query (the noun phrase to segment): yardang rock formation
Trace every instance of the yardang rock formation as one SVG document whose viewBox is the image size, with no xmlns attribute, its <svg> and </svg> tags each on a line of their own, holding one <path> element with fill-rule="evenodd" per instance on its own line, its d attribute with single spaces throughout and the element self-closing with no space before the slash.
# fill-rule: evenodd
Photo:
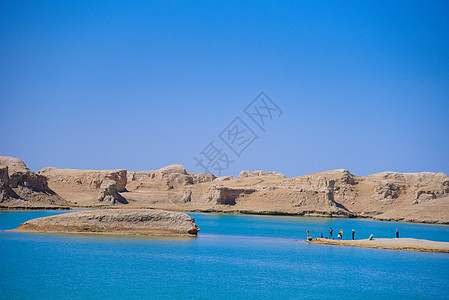
<svg viewBox="0 0 449 300">
<path fill-rule="evenodd" d="M 384 172 L 365 176 L 357 176 L 344 169 L 327 171 L 289 178 L 279 172 L 253 171 L 242 171 L 237 179 L 231 176 L 217 177 L 213 174 L 203 173 L 198 174 L 187 172 L 183 165 L 172 165 L 153 171 L 135 171 L 117 170 L 105 171 L 44 168 L 36 174 L 28 170 L 28 177 L 41 176 L 41 180 L 48 180 L 47 189 L 67 200 L 70 205 L 76 207 L 96 207 L 116 205 L 131 208 L 153 208 L 186 211 L 295 215 L 351 217 L 374 217 L 380 220 L 391 220 L 449 224 L 449 178 L 446 174 L 429 172 L 411 173 Z M 0 171 L 1 184 L 0 189 L 2 199 L 16 199 L 14 193 L 21 198 L 24 192 L 10 184 L 11 176 L 5 178 L 5 170 Z M 5 200 L 11 204 L 15 201 Z"/>
<path fill-rule="evenodd" d="M 40 208 L 70 205 L 69 203 L 48 187 L 47 178 L 44 176 L 36 174 L 29 169 L 21 159 L 4 156 L 0 156 L 0 207 L 9 207 Z"/>
<path fill-rule="evenodd" d="M 197 235 L 199 230 L 193 218 L 184 213 L 147 209 L 105 209 L 101 210 L 90 210 L 63 214 L 30 220 L 20 225 L 15 231 L 30 232 L 98 233 L 128 234 L 149 235 L 160 235 L 164 236 L 177 235 Z"/>
</svg>

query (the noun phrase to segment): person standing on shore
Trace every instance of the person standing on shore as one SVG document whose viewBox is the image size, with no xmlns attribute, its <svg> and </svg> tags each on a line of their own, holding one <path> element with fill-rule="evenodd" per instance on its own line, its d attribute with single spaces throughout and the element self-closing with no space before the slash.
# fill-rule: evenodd
<svg viewBox="0 0 449 300">
<path fill-rule="evenodd" d="M 312 239 L 313 238 L 309 235 L 309 231 L 307 229 L 307 241 L 311 241 Z"/>
<path fill-rule="evenodd" d="M 396 230 L 396 238 L 399 238 L 399 231 L 397 227 Z"/>
<path fill-rule="evenodd" d="M 343 229 L 341 229 L 339 233 L 340 239 L 342 239 L 343 233 Z"/>
<path fill-rule="evenodd" d="M 355 236 L 355 231 L 353 228 L 352 233 L 352 240 L 354 240 Z"/>
<path fill-rule="evenodd" d="M 329 239 L 333 239 L 333 230 L 334 229 L 330 228 L 329 233 Z"/>
</svg>

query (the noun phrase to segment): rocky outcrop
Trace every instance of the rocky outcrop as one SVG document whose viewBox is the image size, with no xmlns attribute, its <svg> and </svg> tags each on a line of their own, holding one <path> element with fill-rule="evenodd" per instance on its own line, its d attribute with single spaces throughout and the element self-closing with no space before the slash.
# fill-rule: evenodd
<svg viewBox="0 0 449 300">
<path fill-rule="evenodd" d="M 118 192 L 126 192 L 127 178 L 127 171 L 122 169 L 114 170 L 86 170 L 64 169 L 59 169 L 52 167 L 48 167 L 39 171 L 38 174 L 47 177 L 49 183 L 52 188 L 74 203 L 78 203 L 81 199 L 86 198 L 85 206 L 94 206 L 98 205 L 103 206 L 110 205 L 125 204 L 129 202 Z"/>
<path fill-rule="evenodd" d="M 64 169 L 60 169 L 52 167 L 48 167 L 38 171 L 38 174 L 42 175 L 48 178 L 48 181 L 60 188 L 79 190 L 99 190 L 104 181 L 113 180 L 116 184 L 116 188 L 118 192 L 125 192 L 127 183 L 127 171 L 122 169 L 116 170 L 86 170 Z"/>
<path fill-rule="evenodd" d="M 348 171 L 343 169 L 335 170 L 316 173 L 295 178 L 295 181 L 300 181 L 308 177 L 312 176 L 325 178 L 334 181 L 334 185 L 332 189 L 334 201 L 339 205 L 359 215 L 374 215 L 381 214 L 390 210 L 406 207 L 433 199 L 442 197 L 448 193 L 445 187 L 449 178 L 446 174 L 425 172 L 421 173 L 408 173 L 386 172 L 379 173 L 366 176 L 355 176 Z"/>
<path fill-rule="evenodd" d="M 206 173 L 188 173 L 183 165 L 171 165 L 154 171 L 132 171 L 128 172 L 128 177 L 129 187 L 132 189 L 153 189 L 176 190 L 182 189 L 186 186 L 207 182 L 212 182 L 216 177 L 215 175 Z"/>
<path fill-rule="evenodd" d="M 220 207 L 211 208 L 219 211 L 244 211 L 248 213 L 265 213 L 335 216 L 369 216 L 378 215 L 391 210 L 400 209 L 440 198 L 448 194 L 447 190 L 449 177 L 442 173 L 415 173 L 411 174 L 387 172 L 365 176 L 356 176 L 343 169 L 339 169 L 290 178 L 285 178 L 273 176 L 255 176 L 240 177 L 236 180 L 229 180 L 223 185 L 210 185 L 208 190 L 202 192 L 203 198 L 199 200 L 192 199 L 192 203 L 199 202 L 215 205 L 226 205 L 230 208 Z M 242 188 L 251 192 L 244 192 Z"/>
<path fill-rule="evenodd" d="M 437 200 L 449 196 L 449 178 L 446 174 L 429 172 L 411 173 L 384 172 L 365 176 L 357 176 L 344 169 L 331 170 L 287 179 L 282 173 L 261 171 L 242 171 L 236 180 L 233 176 L 218 177 L 207 173 L 190 173 L 181 165 L 173 165 L 152 171 L 128 171 L 124 170 L 98 171 L 45 168 L 36 174 L 30 171 L 21 160 L 3 157 L 0 161 L 4 165 L 0 170 L 0 203 L 11 203 L 25 200 L 44 193 L 47 200 L 55 192 L 70 201 L 72 205 L 91 206 L 119 205 L 128 203 L 134 207 L 153 207 L 187 211 L 191 210 L 240 212 L 253 213 L 334 216 L 361 216 L 366 217 L 381 216 L 388 220 L 410 220 L 398 213 L 402 211 L 408 211 L 412 214 L 416 211 L 424 212 L 427 203 L 434 208 L 445 204 Z M 420 213 L 413 220 L 427 222 L 438 222 Z M 434 210 L 440 221 L 444 223 L 444 217 Z M 388 212 L 393 214 L 382 215 Z"/>
<path fill-rule="evenodd" d="M 160 210 L 140 209 L 136 210 L 116 209 L 83 211 L 57 215 L 30 220 L 20 225 L 15 231 L 28 232 L 62 232 L 85 233 L 102 233 L 125 234 L 154 235 L 160 236 L 183 235 L 191 235 L 195 236 L 199 230 L 193 218 L 183 213 L 171 212 Z"/>
<path fill-rule="evenodd" d="M 222 177 L 218 177 L 213 180 L 213 182 L 218 182 L 231 180 L 235 180 L 235 177 L 233 176 L 220 176 Z"/>
<path fill-rule="evenodd" d="M 375 220 L 389 221 L 402 222 L 420 222 L 424 223 L 445 224 L 449 224 L 449 196 L 441 198 L 428 200 L 424 202 L 414 205 L 393 209 L 381 214 L 374 217 Z"/>
<path fill-rule="evenodd" d="M 65 200 L 48 187 L 46 176 L 39 175 L 31 171 L 21 159 L 10 157 L 0 156 L 0 200 L 2 206 L 13 207 L 32 207 L 36 206 L 40 207 L 47 206 L 64 206 L 68 204 Z"/>
<path fill-rule="evenodd" d="M 181 197 L 181 201 L 184 203 L 188 203 L 192 201 L 192 191 L 190 190 L 185 190 L 187 191 L 183 191 Z"/>
<path fill-rule="evenodd" d="M 158 183 L 156 175 L 152 175 L 156 179 L 139 181 L 142 187 L 129 188 L 133 196 L 144 205 L 145 201 L 157 204 L 161 207 L 178 207 L 172 205 L 184 205 L 178 209 L 186 210 L 191 209 L 203 211 L 234 212 L 269 214 L 282 214 L 332 216 L 372 216 L 381 214 L 394 209 L 398 209 L 434 200 L 448 194 L 449 184 L 449 177 L 442 173 L 415 173 L 411 174 L 390 172 L 386 172 L 364 176 L 357 176 L 344 169 L 338 169 L 290 178 L 286 178 L 275 173 L 259 171 L 251 172 L 242 172 L 238 178 L 228 177 L 214 178 L 212 182 L 202 179 L 193 179 L 193 184 L 188 184 L 174 186 L 170 189 L 167 184 L 162 181 Z M 163 185 L 166 194 L 157 193 Z M 190 177 L 195 178 L 193 173 L 188 173 Z M 207 178 L 202 173 L 200 178 Z"/>
<path fill-rule="evenodd" d="M 375 186 L 373 195 L 375 199 L 380 200 L 389 200 L 398 198 L 401 192 L 401 188 L 405 187 L 397 184 L 395 183 L 382 181 L 382 182 L 377 183 Z"/>
<path fill-rule="evenodd" d="M 9 185 L 8 166 L 3 166 L 5 167 L 0 167 L 0 203 L 6 202 L 11 200 L 12 199 L 18 199 L 20 198 L 12 189 Z"/>
<path fill-rule="evenodd" d="M 201 183 L 206 182 L 211 182 L 215 181 L 217 177 L 213 174 L 205 173 L 189 173 L 193 180 L 193 184 Z"/>
<path fill-rule="evenodd" d="M 372 189 L 370 198 L 382 206 L 378 211 L 383 213 L 390 209 L 394 209 L 410 205 L 414 205 L 434 199 L 440 198 L 448 194 L 446 187 L 449 183 L 449 177 L 443 173 L 433 173 L 429 172 L 413 173 L 384 172 L 365 176 L 360 178 L 360 186 Z"/>
<path fill-rule="evenodd" d="M 187 175 L 187 172 L 184 166 L 175 164 L 176 165 L 170 165 L 162 168 L 157 171 L 161 173 L 164 174 L 182 174 Z"/>
<path fill-rule="evenodd" d="M 100 187 L 100 191 L 97 199 L 101 204 L 106 205 L 116 205 L 119 203 L 123 204 L 127 204 L 128 202 L 125 198 L 118 193 L 116 181 L 112 180 L 108 179 L 110 180 L 105 180 Z"/>
<path fill-rule="evenodd" d="M 240 188 L 234 187 L 218 186 L 212 185 L 203 197 L 206 202 L 214 204 L 225 205 L 236 205 L 236 198 L 253 193 L 255 190 L 251 188 Z"/>
<path fill-rule="evenodd" d="M 5 156 L 0 156 L 0 166 L 6 166 L 8 167 L 10 172 L 12 173 L 21 172 L 26 172 L 30 171 L 30 170 L 22 160 L 18 158 Z"/>
<path fill-rule="evenodd" d="M 287 177 L 283 174 L 278 172 L 258 171 L 241 171 L 237 179 L 240 179 L 248 177 L 252 177 L 269 176 L 277 176 L 282 178 L 286 178 Z"/>
</svg>

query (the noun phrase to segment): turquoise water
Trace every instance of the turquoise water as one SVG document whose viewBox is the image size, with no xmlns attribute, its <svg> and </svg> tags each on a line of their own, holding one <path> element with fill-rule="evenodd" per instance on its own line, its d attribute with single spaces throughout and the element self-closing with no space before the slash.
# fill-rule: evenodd
<svg viewBox="0 0 449 300">
<path fill-rule="evenodd" d="M 365 238 L 372 233 L 377 237 L 393 237 L 397 226 L 403 237 L 427 238 L 432 240 L 449 241 L 449 227 L 343 219 L 243 216 L 192 214 L 201 230 L 198 238 L 164 239 L 111 236 L 47 234 L 32 234 L 9 232 L 0 232 L 0 299 L 42 298 L 51 299 L 108 299 L 112 298 L 143 299 L 185 298 L 192 299 L 286 299 L 310 298 L 317 299 L 344 298 L 389 299 L 449 299 L 449 254 L 441 254 L 315 245 L 304 243 L 306 229 L 315 237 L 321 232 L 326 235 L 329 227 L 334 227 L 334 234 L 342 228 L 346 240 L 353 227 L 356 231 L 356 238 Z M 64 212 L 0 212 L 0 229 L 11 229 L 28 219 Z"/>
</svg>

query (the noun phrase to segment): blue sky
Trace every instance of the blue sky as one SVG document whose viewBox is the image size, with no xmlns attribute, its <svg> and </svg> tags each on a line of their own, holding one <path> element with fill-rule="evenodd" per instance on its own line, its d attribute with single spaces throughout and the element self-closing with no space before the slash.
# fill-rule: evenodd
<svg viewBox="0 0 449 300">
<path fill-rule="evenodd" d="M 242 170 L 262 170 L 277 171 L 293 176 L 342 167 L 359 176 L 384 171 L 413 172 L 449 172 L 449 5 L 447 1 L 418 2 L 412 1 L 263 1 L 259 2 L 241 1 L 1 1 L 0 6 L 0 98 L 1 115 L 0 154 L 21 158 L 35 171 L 47 166 L 62 168 L 151 170 L 175 163 L 184 164 L 190 172 L 203 172 L 194 159 L 211 141 L 233 161 L 220 175 L 236 175 Z M 238 158 L 217 137 L 236 117 L 240 117 L 258 137 Z M 262 131 L 242 111 L 262 90 L 282 109 L 283 114 L 268 121 L 266 131 Z"/>
</svg>

